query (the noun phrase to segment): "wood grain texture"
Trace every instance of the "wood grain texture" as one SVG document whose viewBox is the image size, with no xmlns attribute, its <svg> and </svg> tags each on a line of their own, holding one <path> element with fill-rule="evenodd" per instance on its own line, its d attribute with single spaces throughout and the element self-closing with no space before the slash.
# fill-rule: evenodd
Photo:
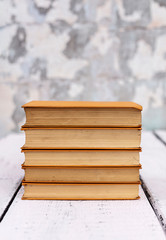
<svg viewBox="0 0 166 240">
<path fill-rule="evenodd" d="M 149 203 L 141 188 L 140 193 L 141 199 L 136 201 L 61 201 L 22 201 L 21 198 L 23 194 L 23 187 L 16 197 L 0 225 L 0 235 L 3 240 L 10 240 L 11 236 L 15 239 L 45 240 L 46 239 L 52 240 L 56 239 L 60 240 L 77 239 L 83 240 L 87 239 L 91 240 L 111 240 L 109 239 L 145 240 L 149 239 L 156 240 L 164 240 L 165 238 L 163 231 Z M 165 199 L 165 184 L 163 183 L 165 176 L 165 146 L 155 138 L 151 133 L 143 134 L 143 140 L 142 144 L 143 148 L 142 161 L 143 166 L 142 177 L 151 191 L 150 190 L 151 198 L 159 202 L 156 206 L 159 212 L 161 207 L 163 213 L 163 206 Z M 21 135 L 13 134 L 5 138 L 0 141 L 0 146 L 1 166 L 0 171 L 1 177 L 0 182 L 2 187 L 0 187 L 0 202 L 1 210 L 6 205 L 22 177 L 23 173 L 21 169 L 21 164 L 23 160 L 23 154 L 20 154 L 20 147 L 24 141 Z M 156 193 L 161 193 L 155 199 Z"/>
<path fill-rule="evenodd" d="M 148 193 L 152 204 L 158 217 L 162 223 L 163 226 L 166 231 L 166 148 L 164 144 L 160 141 L 151 133 L 146 132 L 142 134 L 142 139 L 143 151 L 141 154 L 141 161 L 143 166 L 141 171 L 141 175 L 143 180 L 144 181 L 146 190 Z"/>
<path fill-rule="evenodd" d="M 87 239 L 98 240 L 122 239 L 133 240 L 145 240 L 149 239 L 156 240 L 164 240 L 165 237 L 161 227 L 155 215 L 144 194 L 141 189 L 141 200 L 119 201 L 53 201 L 49 200 L 45 201 L 35 201 L 37 200 L 29 201 L 22 201 L 21 197 L 23 193 L 23 189 L 21 189 L 10 209 L 10 210 L 1 224 L 0 234 L 3 240 L 10 240 L 12 235 L 16 239 L 42 240 L 47 239 L 52 240 L 56 239 L 61 240 L 76 240 L 78 239 L 83 240 Z"/>
<path fill-rule="evenodd" d="M 24 161 L 24 157 L 20 152 L 20 145 L 24 142 L 24 138 L 23 134 L 17 135 L 19 134 L 13 134 L 5 138 L 0 140 L 0 215 L 1 217 L 5 209 L 22 180 L 24 173 L 24 172 L 21 168 L 20 164 Z"/>
</svg>

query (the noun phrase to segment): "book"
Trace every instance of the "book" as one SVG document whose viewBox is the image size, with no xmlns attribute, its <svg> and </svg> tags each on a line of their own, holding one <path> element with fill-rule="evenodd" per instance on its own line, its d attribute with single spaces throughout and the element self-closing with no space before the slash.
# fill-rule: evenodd
<svg viewBox="0 0 166 240">
<path fill-rule="evenodd" d="M 141 166 L 139 159 L 141 136 L 141 115 L 142 107 L 136 103 L 130 102 L 74 102 L 52 101 L 33 101 L 21 106 L 25 109 L 26 121 L 22 128 L 25 132 L 25 143 L 21 150 L 25 155 L 25 161 L 22 167 L 26 173 L 23 181 L 24 191 L 23 199 L 44 199 L 67 200 L 94 200 L 129 199 L 139 199 L 139 170 Z"/>
<path fill-rule="evenodd" d="M 126 183 L 139 182 L 139 170 L 141 167 L 141 165 L 136 166 L 118 167 L 90 167 L 92 166 L 86 167 L 80 167 L 76 166 L 68 167 L 44 166 L 27 166 L 23 164 L 22 167 L 25 171 L 25 176 L 24 180 L 27 182 L 44 182 L 67 183 L 122 183 L 120 182 Z"/>
<path fill-rule="evenodd" d="M 42 150 L 22 150 L 23 153 L 24 151 L 25 159 L 25 165 L 28 166 L 41 166 L 39 165 L 45 166 L 49 165 L 56 166 L 111 166 L 131 166 L 129 165 L 135 166 L 139 165 L 139 153 L 142 149 L 136 150 L 98 150 L 100 149 L 92 150 L 44 150 L 40 149 Z"/>
<path fill-rule="evenodd" d="M 68 184 L 38 183 L 27 183 L 23 182 L 24 190 L 24 194 L 22 198 L 23 199 L 34 199 L 53 200 L 111 200 L 116 199 L 120 200 L 129 199 L 138 199 L 139 197 L 139 183 L 127 184 L 73 184 Z"/>
<path fill-rule="evenodd" d="M 46 129 L 42 128 L 38 129 L 34 128 L 22 128 L 25 132 L 26 139 L 25 144 L 21 149 L 137 149 L 140 147 L 141 135 L 141 128 L 64 128 L 52 128 Z"/>
<path fill-rule="evenodd" d="M 66 101 L 33 101 L 21 106 L 24 108 L 26 116 L 26 122 L 23 127 L 68 127 L 105 127 L 135 127 L 137 128 L 141 126 L 141 116 L 142 106 L 132 102 L 90 102 L 82 101 L 78 102 Z"/>
</svg>

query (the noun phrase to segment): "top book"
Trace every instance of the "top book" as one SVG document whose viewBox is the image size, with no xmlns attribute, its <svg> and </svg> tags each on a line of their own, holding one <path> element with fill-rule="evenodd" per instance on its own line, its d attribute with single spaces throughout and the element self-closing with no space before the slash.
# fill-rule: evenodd
<svg viewBox="0 0 166 240">
<path fill-rule="evenodd" d="M 26 122 L 23 126 L 24 128 L 28 127 L 35 128 L 43 128 L 66 127 L 102 127 L 131 127 L 136 128 L 141 127 L 141 116 L 142 106 L 132 102 L 99 102 L 77 101 L 32 101 L 22 106 L 24 108 L 26 115 Z"/>
</svg>

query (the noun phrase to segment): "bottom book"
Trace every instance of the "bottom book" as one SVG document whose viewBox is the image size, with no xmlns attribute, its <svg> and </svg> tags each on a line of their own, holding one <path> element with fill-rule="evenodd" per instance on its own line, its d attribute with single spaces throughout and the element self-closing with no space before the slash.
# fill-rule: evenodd
<svg viewBox="0 0 166 240">
<path fill-rule="evenodd" d="M 23 182 L 24 190 L 24 194 L 22 198 L 23 199 L 42 200 L 123 200 L 138 199 L 139 197 L 139 183 L 134 183 L 126 184 L 122 183 L 106 184 L 66 184 L 44 183 L 33 183 Z"/>
</svg>

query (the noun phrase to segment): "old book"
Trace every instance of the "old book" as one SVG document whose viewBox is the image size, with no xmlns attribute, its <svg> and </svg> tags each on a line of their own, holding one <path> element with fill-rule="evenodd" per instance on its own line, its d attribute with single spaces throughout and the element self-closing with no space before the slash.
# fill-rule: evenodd
<svg viewBox="0 0 166 240">
<path fill-rule="evenodd" d="M 22 128 L 22 130 L 25 130 L 26 140 L 23 149 L 137 149 L 140 147 L 141 135 L 141 129 L 131 128 L 69 128 L 63 129 L 65 128 L 40 129 L 26 128 Z"/>
<path fill-rule="evenodd" d="M 136 103 L 130 102 L 86 102 L 82 101 L 78 102 L 64 101 L 33 101 L 21 106 L 24 108 L 26 115 L 26 122 L 23 127 L 85 127 L 141 127 L 141 113 L 142 107 Z"/>
<path fill-rule="evenodd" d="M 128 184 L 69 184 L 37 183 L 23 183 L 24 189 L 24 194 L 22 198 L 23 199 L 41 199 L 50 200 L 48 199 L 57 200 L 104 200 L 119 199 L 117 200 L 126 199 L 138 199 L 139 197 L 139 185 L 138 183 Z"/>
<path fill-rule="evenodd" d="M 77 167 L 79 166 L 67 167 L 45 166 L 27 166 L 23 164 L 22 167 L 25 171 L 25 176 L 24 180 L 28 182 L 44 182 L 67 183 L 119 183 L 123 182 L 124 183 L 139 182 L 139 170 L 141 167 L 141 165 L 137 166 L 117 167 L 90 167 L 92 166 L 86 167 Z"/>
<path fill-rule="evenodd" d="M 25 165 L 28 166 L 41 166 L 39 165 L 45 166 L 49 165 L 56 166 L 111 166 L 135 166 L 139 165 L 139 154 L 140 150 L 88 150 L 84 149 L 86 150 L 21 150 L 24 152 L 25 156 Z"/>
</svg>

